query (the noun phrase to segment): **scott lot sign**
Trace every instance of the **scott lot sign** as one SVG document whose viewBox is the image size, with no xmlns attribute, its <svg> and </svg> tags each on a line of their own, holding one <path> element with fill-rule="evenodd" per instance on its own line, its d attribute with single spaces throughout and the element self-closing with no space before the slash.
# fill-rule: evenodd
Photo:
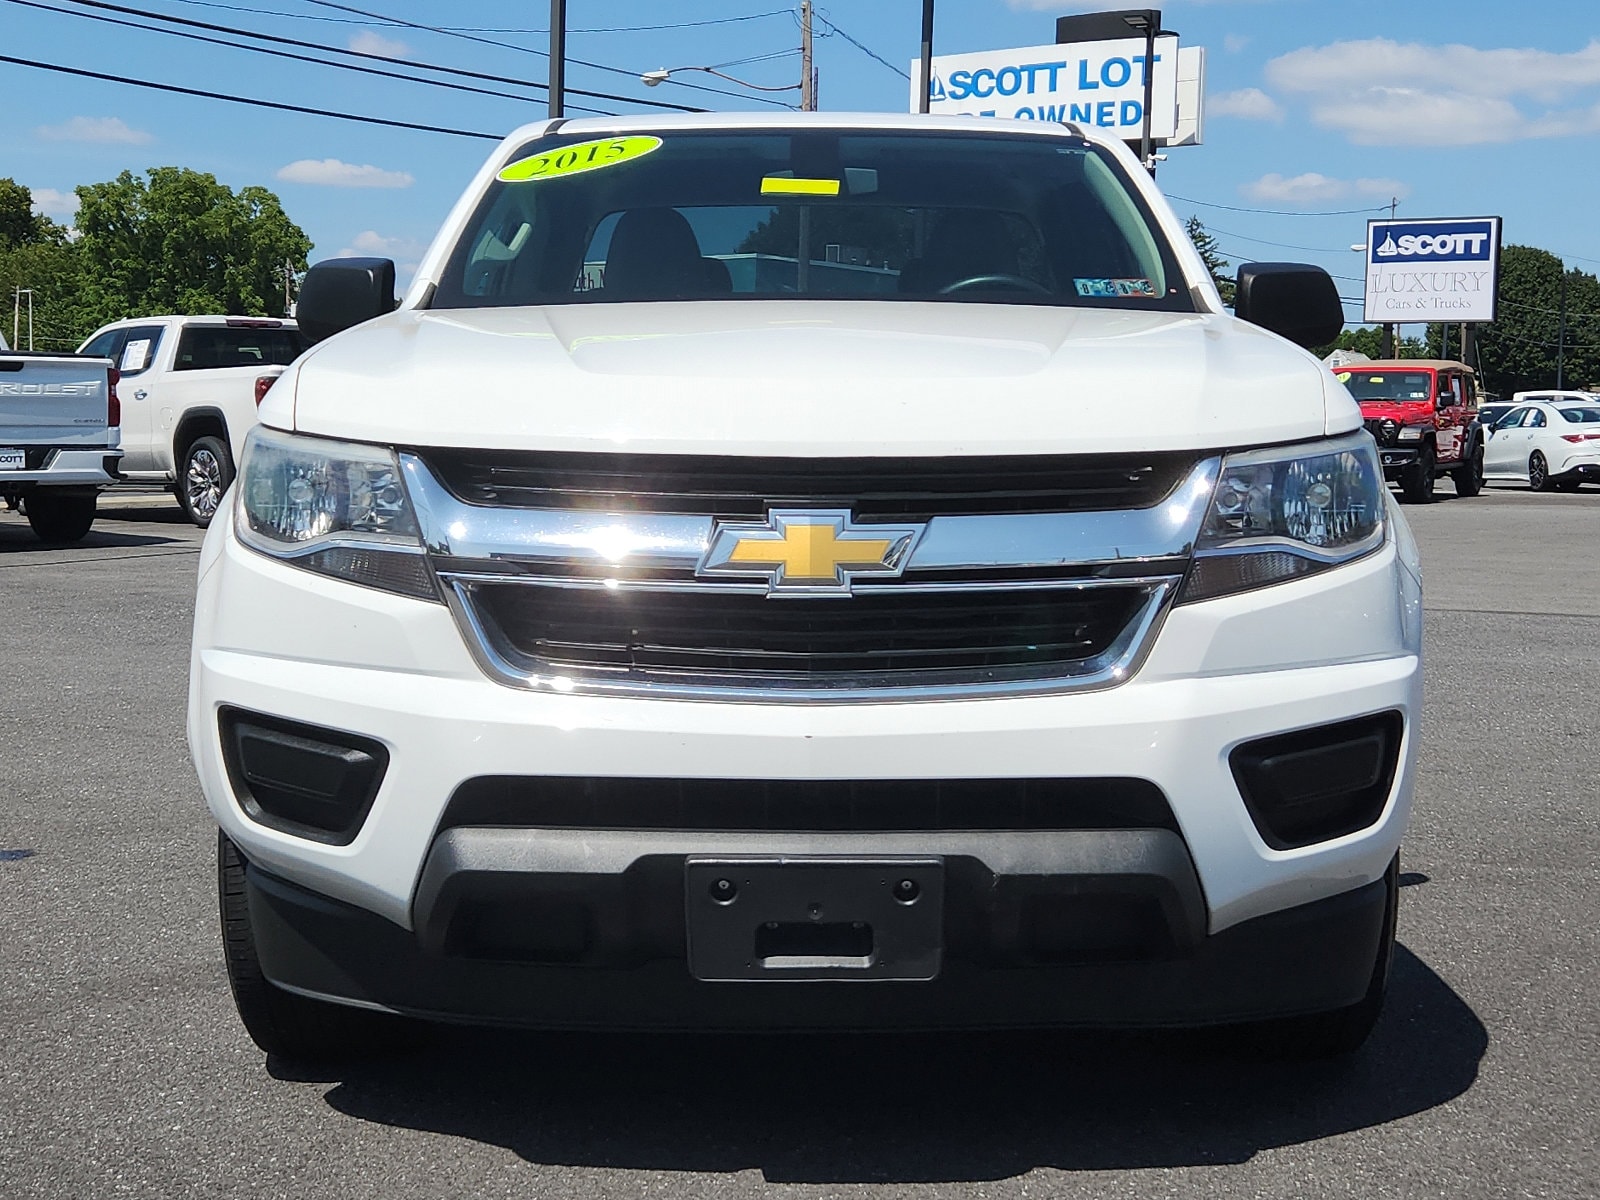
<svg viewBox="0 0 1600 1200">
<path fill-rule="evenodd" d="M 928 108 L 932 115 L 977 115 L 1071 123 L 1098 128 L 1126 138 L 1138 138 L 1143 126 L 1146 46 L 1142 37 L 1090 43 L 1071 43 L 933 57 Z M 1152 138 L 1173 139 L 1177 128 L 1178 38 L 1158 37 L 1153 60 Z M 917 64 L 912 62 L 911 112 L 918 111 Z"/>
<path fill-rule="evenodd" d="M 1500 217 L 1468 219 L 1376 220 L 1368 222 L 1364 320 L 1382 323 L 1434 322 L 1486 322 L 1495 320 L 1500 229 Z"/>
</svg>

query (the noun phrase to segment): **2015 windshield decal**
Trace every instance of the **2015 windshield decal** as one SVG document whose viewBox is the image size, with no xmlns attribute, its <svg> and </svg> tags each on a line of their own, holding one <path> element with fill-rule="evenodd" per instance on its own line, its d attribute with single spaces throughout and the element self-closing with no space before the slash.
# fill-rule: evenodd
<svg viewBox="0 0 1600 1200">
<path fill-rule="evenodd" d="M 590 172 L 636 160 L 657 150 L 663 143 L 660 137 L 637 135 L 633 136 L 599 139 L 566 146 L 529 157 L 507 165 L 496 176 L 501 181 L 511 183 L 532 182 Z"/>
</svg>

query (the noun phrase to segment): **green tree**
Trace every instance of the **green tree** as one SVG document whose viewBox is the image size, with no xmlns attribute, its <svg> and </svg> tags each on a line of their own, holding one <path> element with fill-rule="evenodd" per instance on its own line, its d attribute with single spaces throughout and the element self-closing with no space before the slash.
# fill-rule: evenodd
<svg viewBox="0 0 1600 1200">
<path fill-rule="evenodd" d="M 1478 364 L 1486 389 L 1502 395 L 1557 386 L 1579 387 L 1600 381 L 1600 282 L 1592 273 L 1566 269 L 1558 256 L 1533 246 L 1504 245 L 1501 254 L 1496 321 L 1477 327 Z M 1444 350 L 1442 326 L 1429 325 L 1426 337 L 1431 354 Z M 1451 327 L 1449 347 L 1452 357 L 1460 357 L 1459 333 Z"/>
<path fill-rule="evenodd" d="M 81 280 L 76 251 L 65 228 L 32 211 L 31 190 L 9 178 L 0 178 L 0 299 L 6 303 L 4 317 L 0 324 L 7 339 L 24 349 L 29 346 L 30 324 L 33 348 L 48 350 L 74 350 L 85 335 Z"/>
<path fill-rule="evenodd" d="M 1372 359 L 1385 359 L 1382 343 L 1382 330 L 1380 326 L 1360 326 L 1353 329 L 1346 329 L 1332 342 L 1311 350 L 1317 357 L 1325 358 L 1335 350 L 1346 350 L 1361 353 Z M 1396 341 L 1394 357 L 1403 359 L 1432 357 L 1425 340 L 1414 337 L 1402 337 Z"/>
<path fill-rule="evenodd" d="M 1214 236 L 1210 234 L 1199 217 L 1193 215 L 1186 221 L 1186 231 L 1207 268 L 1217 287 L 1225 304 L 1230 307 L 1234 304 L 1235 282 L 1229 272 L 1231 262 L 1223 256 Z"/>
<path fill-rule="evenodd" d="M 173 166 L 148 169 L 146 182 L 126 170 L 113 181 L 76 188 L 81 203 L 76 223 L 86 289 L 86 307 L 102 321 L 160 313 L 223 313 L 243 315 L 282 315 L 284 267 L 303 272 L 312 242 L 286 215 L 277 196 L 266 189 L 248 185 L 236 193 L 211 175 Z"/>
</svg>

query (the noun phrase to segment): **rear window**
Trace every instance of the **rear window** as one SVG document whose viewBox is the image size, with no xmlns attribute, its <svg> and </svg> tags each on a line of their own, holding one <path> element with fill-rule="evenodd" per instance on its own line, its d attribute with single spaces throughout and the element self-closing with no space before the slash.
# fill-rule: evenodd
<svg viewBox="0 0 1600 1200">
<path fill-rule="evenodd" d="M 1565 421 L 1572 423 L 1600 423 L 1600 404 L 1590 406 L 1584 406 L 1562 407 L 1557 410 Z"/>
<path fill-rule="evenodd" d="M 175 364 L 175 370 L 211 369 L 229 367 L 259 367 L 271 365 L 289 365 L 303 349 L 302 337 L 297 329 L 214 326 L 189 326 L 182 332 Z"/>
<path fill-rule="evenodd" d="M 656 300 L 858 298 L 996 302 L 1194 311 L 1169 245 L 1115 158 L 1087 142 L 1059 137 L 827 131 L 664 131 L 659 135 L 547 138 L 528 143 L 490 186 L 453 251 L 432 303 L 439 308 Z"/>
</svg>

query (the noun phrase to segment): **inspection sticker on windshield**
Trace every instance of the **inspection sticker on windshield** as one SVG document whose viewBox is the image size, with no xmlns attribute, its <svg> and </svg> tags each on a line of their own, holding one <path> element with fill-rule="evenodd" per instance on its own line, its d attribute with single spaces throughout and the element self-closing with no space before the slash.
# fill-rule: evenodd
<svg viewBox="0 0 1600 1200">
<path fill-rule="evenodd" d="M 607 138 L 566 146 L 514 162 L 501 170 L 496 177 L 501 181 L 514 183 L 535 181 L 579 174 L 614 166 L 638 159 L 653 152 L 663 144 L 662 139 L 654 136 L 637 135 L 623 137 Z"/>
<path fill-rule="evenodd" d="M 1079 278 L 1074 280 L 1077 294 L 1086 297 L 1120 298 L 1124 297 L 1155 298 L 1157 293 L 1151 280 L 1139 278 L 1115 279 L 1087 279 Z"/>
<path fill-rule="evenodd" d="M 762 178 L 761 191 L 762 195 L 815 195 L 836 196 L 840 194 L 841 181 L 837 179 L 805 178 L 797 178 L 785 175 L 770 175 Z"/>
</svg>

